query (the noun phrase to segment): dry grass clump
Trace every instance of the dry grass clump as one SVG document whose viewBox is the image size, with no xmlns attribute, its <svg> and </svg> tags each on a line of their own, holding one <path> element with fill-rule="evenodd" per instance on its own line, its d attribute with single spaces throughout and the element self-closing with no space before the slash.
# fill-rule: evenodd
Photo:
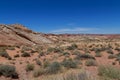
<svg viewBox="0 0 120 80">
<path fill-rule="evenodd" d="M 99 73 L 98 74 L 102 77 L 109 79 L 116 80 L 120 80 L 120 68 L 116 68 L 110 65 L 106 66 L 102 66 L 104 65 L 98 67 L 98 71 Z"/>
<path fill-rule="evenodd" d="M 63 60 L 61 64 L 68 69 L 71 68 L 77 68 L 78 67 L 78 63 L 74 61 L 71 59 L 67 59 Z"/>
<path fill-rule="evenodd" d="M 54 75 L 43 77 L 42 80 L 97 80 L 93 78 L 88 72 L 84 71 L 76 70 L 78 71 L 70 71 L 66 73 L 57 75 Z"/>
</svg>

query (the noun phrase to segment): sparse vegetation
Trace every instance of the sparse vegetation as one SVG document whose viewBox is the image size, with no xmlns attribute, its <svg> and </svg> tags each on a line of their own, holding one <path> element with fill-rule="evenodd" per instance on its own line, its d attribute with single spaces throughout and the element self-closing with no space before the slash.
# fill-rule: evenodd
<svg viewBox="0 0 120 80">
<path fill-rule="evenodd" d="M 86 61 L 85 65 L 88 66 L 97 66 L 97 62 L 95 60 L 91 59 L 90 59 Z"/>
<path fill-rule="evenodd" d="M 55 47 L 57 48 L 54 48 L 54 53 L 62 53 L 63 51 L 63 49 L 59 47 Z"/>
<path fill-rule="evenodd" d="M 114 66 L 108 65 L 110 66 L 99 66 L 98 71 L 100 76 L 104 77 L 108 77 L 106 78 L 114 80 L 119 80 L 120 78 L 120 69 L 118 68 L 112 67 Z"/>
<path fill-rule="evenodd" d="M 18 54 L 14 55 L 14 58 L 21 57 L 19 56 L 21 55 Z"/>
<path fill-rule="evenodd" d="M 18 77 L 18 73 L 17 75 L 16 68 L 14 66 L 8 65 L 0 65 L 0 75 L 2 75 L 6 77 L 9 77 L 17 79 Z"/>
<path fill-rule="evenodd" d="M 52 63 L 47 67 L 46 72 L 49 74 L 54 74 L 58 73 L 61 69 L 61 66 L 59 62 L 54 62 Z"/>
<path fill-rule="evenodd" d="M 15 50 L 15 47 L 9 47 L 6 49 L 11 50 Z"/>
<path fill-rule="evenodd" d="M 100 35 L 101 36 L 94 35 L 96 36 L 88 35 L 75 35 L 77 36 L 66 34 L 54 35 L 45 34 L 40 36 L 44 36 L 49 40 L 50 38 L 51 43 L 48 44 L 41 41 L 37 40 L 37 42 L 33 39 L 29 40 L 28 44 L 24 45 L 25 44 L 17 44 L 13 46 L 6 46 L 0 45 L 0 79 L 5 78 L 5 80 L 7 80 L 7 77 L 12 78 L 18 78 L 18 73 L 20 78 L 20 80 L 26 79 L 28 76 L 29 78 L 27 79 L 37 80 L 44 80 L 44 77 L 46 77 L 46 80 L 92 80 L 120 80 L 120 69 L 119 71 L 120 63 L 120 39 L 118 38 L 108 38 L 108 36 Z M 103 66 L 101 65 L 105 65 L 106 63 L 106 65 L 110 64 L 113 66 Z M 22 36 L 26 39 L 28 39 L 26 34 L 26 36 Z M 33 35 L 40 34 L 32 32 L 34 33 Z M 93 75 L 92 79 L 91 78 L 92 74 Z M 109 37 L 111 37 L 110 34 Z M 7 64 L 9 65 L 4 65 Z M 98 73 L 100 74 L 95 74 Z"/>
<path fill-rule="evenodd" d="M 44 69 L 45 68 L 49 66 L 50 64 L 51 63 L 47 60 L 45 60 L 43 64 Z"/>
<path fill-rule="evenodd" d="M 77 50 L 76 50 L 71 54 L 74 55 L 81 55 L 81 53 Z"/>
<path fill-rule="evenodd" d="M 73 50 L 79 47 L 75 44 L 71 44 L 73 45 L 67 47 L 68 50 Z"/>
<path fill-rule="evenodd" d="M 102 57 L 102 54 L 99 52 L 98 51 L 95 55 L 95 57 Z"/>
<path fill-rule="evenodd" d="M 61 63 L 64 67 L 69 68 L 77 68 L 77 66 L 78 66 L 76 62 L 71 59 L 65 59 L 65 61 L 64 59 L 62 63 Z"/>
<path fill-rule="evenodd" d="M 76 59 L 80 60 L 81 59 L 95 59 L 93 56 L 88 53 L 84 53 L 86 54 L 78 54 L 76 57 Z"/>
<path fill-rule="evenodd" d="M 36 77 L 38 77 L 46 73 L 45 70 L 46 69 L 40 68 L 38 69 L 33 72 L 33 76 Z"/>
<path fill-rule="evenodd" d="M 34 64 L 28 64 L 27 63 L 26 68 L 27 73 L 29 71 L 33 71 L 34 69 Z"/>
<path fill-rule="evenodd" d="M 110 54 L 108 57 L 108 59 L 113 59 L 117 57 L 113 54 Z"/>
<path fill-rule="evenodd" d="M 20 55 L 23 57 L 30 57 L 30 54 L 27 52 L 25 52 Z"/>
<path fill-rule="evenodd" d="M 69 72 L 65 74 L 61 75 L 51 75 L 53 76 L 43 78 L 42 80 L 59 80 L 57 79 L 62 80 L 95 80 L 97 79 L 93 79 L 92 76 L 91 76 L 86 72 L 84 71 L 80 72 L 82 71 L 77 72 L 79 71 L 75 72 Z"/>
<path fill-rule="evenodd" d="M 42 62 L 38 59 L 36 59 L 36 64 L 38 65 L 42 65 Z"/>
<path fill-rule="evenodd" d="M 114 54 L 112 50 L 113 49 L 109 49 L 108 48 L 107 53 L 112 54 Z"/>
<path fill-rule="evenodd" d="M 7 58 L 7 59 L 11 60 L 11 58 L 7 52 L 5 51 L 1 52 L 0 51 L 0 56 L 3 57 Z"/>
</svg>

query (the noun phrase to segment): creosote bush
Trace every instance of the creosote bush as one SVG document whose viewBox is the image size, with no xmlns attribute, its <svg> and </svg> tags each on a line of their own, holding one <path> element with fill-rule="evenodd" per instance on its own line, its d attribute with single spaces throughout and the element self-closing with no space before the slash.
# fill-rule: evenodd
<svg viewBox="0 0 120 80">
<path fill-rule="evenodd" d="M 115 48 L 115 50 L 120 51 L 120 48 L 116 47 L 118 48 Z"/>
<path fill-rule="evenodd" d="M 14 55 L 14 58 L 21 57 L 19 56 L 21 55 L 18 54 Z"/>
<path fill-rule="evenodd" d="M 41 56 L 45 56 L 45 52 L 40 52 L 38 56 L 40 59 Z"/>
<path fill-rule="evenodd" d="M 109 49 L 108 48 L 107 53 L 112 54 L 114 54 L 112 50 L 113 49 Z"/>
<path fill-rule="evenodd" d="M 69 56 L 71 54 L 68 52 L 63 52 L 64 57 L 65 56 Z"/>
<path fill-rule="evenodd" d="M 54 49 L 54 53 L 61 53 L 65 50 L 61 49 L 63 48 L 57 47 L 55 48 Z"/>
<path fill-rule="evenodd" d="M 46 68 L 50 65 L 50 62 L 47 60 L 46 59 L 43 63 L 43 67 Z"/>
<path fill-rule="evenodd" d="M 18 77 L 18 73 L 17 75 L 16 68 L 14 66 L 8 65 L 0 65 L 0 77 L 2 75 L 6 77 L 9 77 L 17 79 Z"/>
<path fill-rule="evenodd" d="M 84 53 L 86 54 L 78 54 L 76 57 L 76 59 L 80 60 L 83 59 L 95 59 L 93 56 L 88 53 Z"/>
<path fill-rule="evenodd" d="M 29 71 L 33 71 L 34 69 L 34 64 L 28 64 L 27 63 L 26 68 L 27 73 Z"/>
<path fill-rule="evenodd" d="M 77 50 L 76 50 L 71 54 L 74 55 L 81 55 L 81 53 Z"/>
<path fill-rule="evenodd" d="M 77 68 L 78 66 L 77 62 L 76 62 L 71 59 L 67 59 L 63 60 L 61 64 L 65 67 L 68 68 Z"/>
<path fill-rule="evenodd" d="M 22 49 L 22 51 L 28 51 L 32 50 L 32 48 L 27 46 L 23 46 Z"/>
<path fill-rule="evenodd" d="M 35 60 L 37 65 L 42 65 L 42 62 L 38 59 Z"/>
<path fill-rule="evenodd" d="M 11 58 L 7 52 L 5 51 L 1 52 L 0 51 L 0 56 L 2 57 L 9 58 L 7 59 L 11 60 Z"/>
<path fill-rule="evenodd" d="M 95 60 L 91 59 L 90 59 L 86 61 L 85 65 L 88 66 L 97 66 L 97 62 Z"/>
<path fill-rule="evenodd" d="M 47 52 L 53 52 L 54 50 L 54 48 L 50 47 L 47 49 Z"/>
<path fill-rule="evenodd" d="M 98 51 L 95 55 L 95 57 L 102 57 L 102 54 L 99 52 Z"/>
<path fill-rule="evenodd" d="M 25 52 L 20 55 L 23 57 L 30 57 L 30 54 L 26 52 Z"/>
<path fill-rule="evenodd" d="M 75 44 L 71 44 L 73 45 L 67 47 L 68 50 L 73 50 L 79 47 Z"/>
<path fill-rule="evenodd" d="M 6 49 L 11 50 L 15 50 L 15 47 L 9 47 Z"/>
<path fill-rule="evenodd" d="M 111 53 L 108 57 L 108 59 L 112 59 L 116 58 L 116 55 L 112 54 Z"/>
</svg>

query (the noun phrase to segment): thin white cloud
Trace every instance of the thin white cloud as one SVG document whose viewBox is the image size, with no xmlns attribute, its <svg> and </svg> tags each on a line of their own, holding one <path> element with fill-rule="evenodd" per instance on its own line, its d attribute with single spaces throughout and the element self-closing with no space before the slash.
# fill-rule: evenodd
<svg viewBox="0 0 120 80">
<path fill-rule="evenodd" d="M 68 28 L 55 30 L 54 30 L 49 33 L 84 33 L 96 30 L 99 30 L 96 28 L 83 28 L 77 27 L 79 28 Z"/>
</svg>

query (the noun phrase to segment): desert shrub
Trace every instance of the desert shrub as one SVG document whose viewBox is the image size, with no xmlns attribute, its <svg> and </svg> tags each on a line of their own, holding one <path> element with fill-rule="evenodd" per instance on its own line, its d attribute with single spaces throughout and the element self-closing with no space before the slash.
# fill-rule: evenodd
<svg viewBox="0 0 120 80">
<path fill-rule="evenodd" d="M 59 62 L 54 62 L 50 64 L 46 70 L 46 73 L 50 74 L 54 74 L 58 73 L 61 69 L 61 66 Z"/>
<path fill-rule="evenodd" d="M 97 62 L 95 60 L 91 59 L 90 59 L 86 61 L 85 65 L 88 66 L 97 66 Z"/>
<path fill-rule="evenodd" d="M 71 54 L 74 55 L 80 55 L 78 54 L 82 55 L 81 54 L 78 50 L 76 50 Z"/>
<path fill-rule="evenodd" d="M 44 69 L 43 68 L 39 68 L 41 69 L 38 69 L 33 72 L 33 76 L 36 77 L 38 77 L 46 73 Z"/>
<path fill-rule="evenodd" d="M 36 53 L 38 51 L 32 50 L 31 49 L 31 53 Z"/>
<path fill-rule="evenodd" d="M 115 48 L 115 50 L 120 51 L 120 48 L 116 47 L 118 48 Z"/>
<path fill-rule="evenodd" d="M 58 47 L 54 48 L 54 52 L 57 53 L 61 53 L 65 50 L 61 49 L 63 48 Z"/>
<path fill-rule="evenodd" d="M 77 66 L 78 66 L 76 62 L 71 59 L 67 59 L 63 60 L 61 64 L 65 67 L 68 68 L 77 68 Z"/>
<path fill-rule="evenodd" d="M 15 50 L 15 47 L 9 47 L 6 49 L 11 50 Z"/>
<path fill-rule="evenodd" d="M 102 57 L 102 54 L 99 52 L 98 51 L 95 55 L 95 57 Z"/>
<path fill-rule="evenodd" d="M 111 79 L 118 80 L 120 80 L 120 69 L 118 68 L 112 67 L 114 66 L 108 65 L 110 66 L 99 66 L 98 69 L 98 73 L 100 76 L 107 77 Z"/>
<path fill-rule="evenodd" d="M 31 47 L 25 46 L 23 46 L 22 49 L 24 51 L 28 51 L 32 50 Z"/>
<path fill-rule="evenodd" d="M 40 57 L 41 56 L 45 56 L 45 52 L 40 52 L 38 56 Z"/>
<path fill-rule="evenodd" d="M 115 55 L 118 57 L 120 57 L 120 53 L 119 53 Z"/>
<path fill-rule="evenodd" d="M 80 60 L 81 59 L 95 59 L 93 56 L 88 53 L 84 53 L 86 54 L 78 54 L 76 57 L 76 59 Z"/>
<path fill-rule="evenodd" d="M 6 77 L 17 78 L 18 78 L 18 73 L 17 75 L 16 68 L 14 66 L 8 65 L 0 65 L 0 77 L 2 75 Z"/>
<path fill-rule="evenodd" d="M 115 60 L 120 62 L 120 57 L 118 55 L 116 58 L 117 59 Z"/>
<path fill-rule="evenodd" d="M 65 56 L 69 56 L 71 54 L 68 52 L 63 52 L 64 57 Z"/>
<path fill-rule="evenodd" d="M 7 47 L 0 47 L 0 52 L 2 52 L 6 51 Z"/>
<path fill-rule="evenodd" d="M 20 45 L 15 45 L 16 48 L 20 48 Z"/>
<path fill-rule="evenodd" d="M 94 48 L 94 50 L 97 54 L 97 52 L 101 52 L 101 49 L 99 48 Z"/>
<path fill-rule="evenodd" d="M 54 50 L 54 48 L 50 47 L 47 49 L 47 52 L 53 52 Z"/>
<path fill-rule="evenodd" d="M 42 65 L 42 62 L 38 59 L 36 59 L 36 64 L 38 65 Z"/>
<path fill-rule="evenodd" d="M 5 51 L 1 52 L 0 51 L 0 56 L 2 57 L 9 58 L 7 59 L 11 60 L 11 58 L 7 52 Z"/>
<path fill-rule="evenodd" d="M 19 56 L 21 55 L 18 54 L 14 55 L 14 58 L 21 57 Z"/>
<path fill-rule="evenodd" d="M 77 54 L 75 58 L 77 60 L 81 60 L 82 59 L 81 56 L 83 54 Z"/>
<path fill-rule="evenodd" d="M 23 57 L 30 57 L 30 54 L 26 52 L 25 52 L 20 55 Z"/>
<path fill-rule="evenodd" d="M 110 54 L 108 57 L 108 59 L 113 59 L 117 57 L 113 54 Z"/>
<path fill-rule="evenodd" d="M 45 60 L 43 64 L 43 67 L 46 68 L 50 65 L 50 62 L 47 60 Z"/>
<path fill-rule="evenodd" d="M 109 49 L 108 48 L 107 53 L 112 54 L 114 54 L 112 50 L 113 49 Z"/>
<path fill-rule="evenodd" d="M 71 44 L 73 45 L 67 47 L 68 50 L 73 50 L 79 47 L 75 44 Z"/>
<path fill-rule="evenodd" d="M 103 47 L 101 48 L 95 48 L 97 47 L 93 48 L 90 50 L 96 52 L 94 53 L 105 51 L 107 49 Z"/>
<path fill-rule="evenodd" d="M 34 64 L 27 64 L 26 66 L 26 70 L 27 72 L 30 71 L 34 70 Z"/>
<path fill-rule="evenodd" d="M 34 50 L 39 53 L 42 51 L 43 51 L 44 47 L 41 45 L 38 46 L 38 45 L 34 47 Z"/>
</svg>

